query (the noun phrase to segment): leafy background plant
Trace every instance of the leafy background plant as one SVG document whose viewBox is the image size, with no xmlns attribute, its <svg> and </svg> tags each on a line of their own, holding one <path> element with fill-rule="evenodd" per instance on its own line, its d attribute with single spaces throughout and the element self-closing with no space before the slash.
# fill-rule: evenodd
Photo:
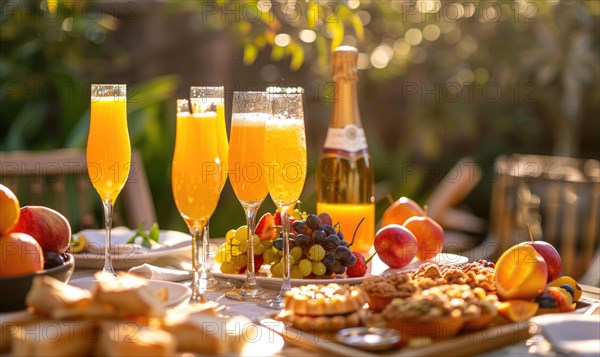
<svg viewBox="0 0 600 357">
<path fill-rule="evenodd" d="M 484 169 L 484 180 L 466 200 L 466 206 L 481 217 L 488 217 L 493 161 L 498 155 L 518 152 L 600 158 L 599 87 L 599 3 L 594 1 L 472 1 L 468 2 L 416 1 L 252 1 L 219 0 L 169 2 L 3 1 L 0 25 L 0 100 L 0 150 L 42 150 L 65 147 L 84 147 L 89 123 L 89 83 L 127 82 L 129 87 L 128 117 L 132 146 L 142 152 L 161 228 L 185 229 L 172 201 L 169 171 L 174 139 L 174 98 L 187 95 L 188 85 L 212 82 L 226 85 L 230 104 L 232 89 L 263 88 L 270 84 L 301 85 L 306 89 L 306 111 L 310 167 L 314 167 L 325 136 L 332 97 L 329 75 L 329 51 L 342 43 L 356 46 L 360 52 L 360 107 L 376 172 L 378 213 L 385 209 L 385 194 L 411 196 L 422 203 L 453 163 L 463 156 L 473 156 Z M 228 184 L 211 225 L 214 236 L 222 236 L 227 229 L 243 224 L 243 215 Z M 306 210 L 314 210 L 314 179 L 310 174 L 302 199 Z M 272 210 L 274 206 L 267 202 L 262 210 Z"/>
</svg>

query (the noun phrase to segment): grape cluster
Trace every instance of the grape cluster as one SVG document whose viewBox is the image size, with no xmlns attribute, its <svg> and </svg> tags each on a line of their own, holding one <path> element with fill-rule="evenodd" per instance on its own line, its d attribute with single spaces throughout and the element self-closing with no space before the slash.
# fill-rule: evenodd
<svg viewBox="0 0 600 357">
<path fill-rule="evenodd" d="M 339 225 L 333 226 L 332 218 L 326 212 L 319 215 L 311 214 L 307 215 L 305 220 L 296 220 L 292 225 L 292 232 L 290 232 L 290 278 L 300 278 L 313 276 L 320 277 L 335 274 L 343 274 L 347 268 L 356 265 L 356 258 L 349 248 L 349 244 L 345 240 Z M 283 270 L 282 262 L 277 261 L 271 268 L 272 276 L 281 276 L 279 272 Z M 273 240 L 273 248 L 281 252 L 283 248 L 283 237 Z"/>
<path fill-rule="evenodd" d="M 248 230 L 247 226 L 243 225 L 237 229 L 232 229 L 227 232 L 225 238 L 226 242 L 220 245 L 215 257 L 215 261 L 221 265 L 220 268 L 221 272 L 228 274 L 244 273 L 248 263 L 248 258 L 247 254 L 248 244 L 247 238 Z M 275 252 L 272 247 L 272 240 L 261 241 L 258 235 L 254 234 L 252 243 L 254 249 L 255 271 L 257 271 L 264 262 L 272 262 L 275 258 Z"/>
</svg>

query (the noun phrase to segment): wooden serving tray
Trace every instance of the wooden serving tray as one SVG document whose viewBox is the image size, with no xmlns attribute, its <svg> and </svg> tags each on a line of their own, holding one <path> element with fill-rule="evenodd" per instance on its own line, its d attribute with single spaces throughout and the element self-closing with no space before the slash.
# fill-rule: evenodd
<svg viewBox="0 0 600 357">
<path fill-rule="evenodd" d="M 490 323 L 486 329 L 462 334 L 446 340 L 434 342 L 418 347 L 402 347 L 380 352 L 370 352 L 338 343 L 334 338 L 334 334 L 317 335 L 312 333 L 301 331 L 286 325 L 280 321 L 274 320 L 272 316 L 258 318 L 257 322 L 263 326 L 276 332 L 282 336 L 286 342 L 300 346 L 304 348 L 322 351 L 342 356 L 387 356 L 392 357 L 413 356 L 417 355 L 422 356 L 462 356 L 478 354 L 522 341 L 540 333 L 539 326 L 530 320 L 517 323 L 508 323 L 500 316 Z M 600 304 L 598 300 L 586 298 L 581 298 L 572 314 L 590 315 L 594 313 Z"/>
</svg>

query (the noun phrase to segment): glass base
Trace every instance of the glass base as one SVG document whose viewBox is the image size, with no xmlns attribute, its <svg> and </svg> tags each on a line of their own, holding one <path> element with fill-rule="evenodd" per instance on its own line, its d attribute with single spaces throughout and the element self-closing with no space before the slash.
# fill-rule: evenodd
<svg viewBox="0 0 600 357">
<path fill-rule="evenodd" d="M 284 295 L 280 293 L 277 296 L 272 299 L 264 301 L 260 301 L 257 305 L 261 307 L 273 309 L 282 309 L 285 307 L 284 304 Z"/>
<path fill-rule="evenodd" d="M 261 301 L 269 297 L 265 296 L 266 291 L 260 287 L 252 288 L 247 288 L 243 286 L 241 288 L 237 288 L 229 290 L 225 294 L 226 297 L 234 300 L 247 301 Z"/>
</svg>

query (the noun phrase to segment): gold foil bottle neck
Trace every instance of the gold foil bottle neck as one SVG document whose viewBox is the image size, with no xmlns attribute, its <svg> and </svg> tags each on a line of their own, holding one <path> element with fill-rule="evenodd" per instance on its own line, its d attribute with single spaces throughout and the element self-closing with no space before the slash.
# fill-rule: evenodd
<svg viewBox="0 0 600 357">
<path fill-rule="evenodd" d="M 333 59 L 332 78 L 334 81 L 341 80 L 357 80 L 357 61 L 358 53 L 357 49 L 351 46 L 340 46 L 335 49 L 333 55 Z"/>
</svg>

